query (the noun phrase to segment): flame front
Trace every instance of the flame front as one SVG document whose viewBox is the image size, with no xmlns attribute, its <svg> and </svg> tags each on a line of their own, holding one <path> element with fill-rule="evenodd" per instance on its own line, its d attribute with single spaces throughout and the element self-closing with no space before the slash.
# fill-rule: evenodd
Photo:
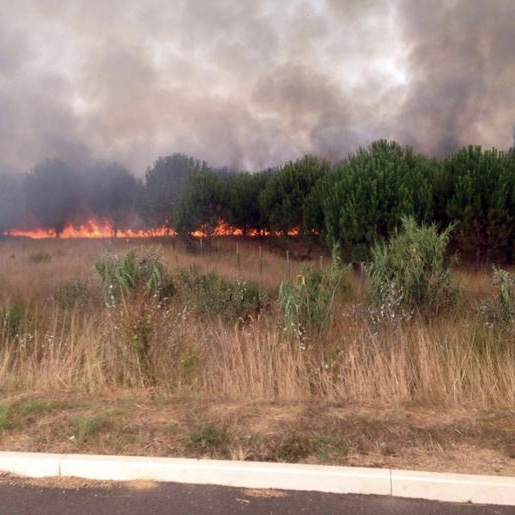
<svg viewBox="0 0 515 515">
<path fill-rule="evenodd" d="M 117 237 L 122 238 L 140 238 L 174 236 L 178 234 L 175 230 L 163 227 L 147 229 L 126 229 L 114 231 L 113 227 L 107 223 L 101 223 L 95 220 L 90 220 L 84 224 L 80 225 L 68 224 L 58 236 L 63 239 L 96 239 Z M 244 231 L 240 228 L 229 225 L 224 220 L 220 220 L 216 227 L 210 231 L 207 226 L 203 226 L 196 230 L 189 233 L 191 237 L 204 238 L 210 235 L 218 237 L 230 236 L 239 237 L 244 235 Z M 48 239 L 57 237 L 54 230 L 36 229 L 21 229 L 19 228 L 4 232 L 6 236 L 20 237 L 24 237 L 32 239 Z M 258 231 L 254 229 L 246 232 L 246 236 L 250 237 L 269 236 L 271 235 L 278 236 L 284 234 L 279 231 L 272 232 L 265 230 Z M 300 231 L 297 227 L 285 233 L 289 236 L 295 237 L 299 235 Z"/>
<path fill-rule="evenodd" d="M 143 230 L 139 229 L 127 229 L 117 230 L 116 235 L 112 226 L 106 223 L 102 224 L 94 220 L 90 220 L 86 223 L 81 225 L 76 225 L 68 224 L 59 235 L 60 238 L 65 239 L 81 238 L 86 239 L 94 239 L 118 237 L 123 238 L 143 238 L 164 236 L 171 235 L 177 235 L 176 231 L 165 228 L 156 228 Z M 35 239 L 43 239 L 54 238 L 56 235 L 54 230 L 34 229 L 13 229 L 5 233 L 5 235 Z"/>
</svg>

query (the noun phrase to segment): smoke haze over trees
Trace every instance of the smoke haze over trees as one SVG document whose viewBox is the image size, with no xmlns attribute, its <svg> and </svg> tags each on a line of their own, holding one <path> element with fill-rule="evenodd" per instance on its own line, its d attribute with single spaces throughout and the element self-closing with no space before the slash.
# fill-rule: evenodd
<svg viewBox="0 0 515 515">
<path fill-rule="evenodd" d="M 59 236 L 67 224 L 77 219 L 81 188 L 76 171 L 65 161 L 58 159 L 44 161 L 36 166 L 31 172 L 26 175 L 23 188 L 25 204 L 28 209 L 28 214 L 36 220 L 36 224 L 42 228 L 52 230 Z"/>
<path fill-rule="evenodd" d="M 184 184 L 191 173 L 206 167 L 206 164 L 182 154 L 177 153 L 170 156 L 159 157 L 152 167 L 148 168 L 145 175 L 145 197 L 143 215 L 149 226 L 162 227 L 172 229 L 176 227 L 178 222 L 180 201 Z"/>
<path fill-rule="evenodd" d="M 56 157 L 83 169 L 99 161 L 116 161 L 139 177 L 156 156 L 182 152 L 207 161 L 214 167 L 225 166 L 256 171 L 310 154 L 335 161 L 381 137 L 413 146 L 415 151 L 442 157 L 466 144 L 480 144 L 484 147 L 510 148 L 515 117 L 515 3 L 511 0 L 437 0 L 429 2 L 394 0 L 380 2 L 349 0 L 298 0 L 243 2 L 239 0 L 132 0 L 104 2 L 93 0 L 19 0 L 14 10 L 10 1 L 0 0 L 0 170 L 24 172 L 46 159 Z"/>
</svg>

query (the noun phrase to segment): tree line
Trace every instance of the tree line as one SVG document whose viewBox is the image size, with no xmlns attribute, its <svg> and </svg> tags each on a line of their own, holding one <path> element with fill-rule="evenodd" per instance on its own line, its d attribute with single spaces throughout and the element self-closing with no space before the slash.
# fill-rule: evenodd
<svg viewBox="0 0 515 515">
<path fill-rule="evenodd" d="M 477 261 L 502 262 L 513 260 L 515 256 L 515 151 L 485 150 L 478 146 L 465 147 L 443 159 L 426 156 L 392 141 L 380 140 L 355 152 L 339 163 L 332 163 L 314 156 L 306 156 L 273 169 L 252 173 L 211 168 L 207 163 L 182 154 L 160 157 L 147 169 L 143 179 L 137 179 L 126 169 L 117 163 L 102 163 L 81 171 L 59 159 L 43 161 L 23 176 L 0 174 L 0 235 L 22 225 L 51 230 L 58 236 L 66 224 L 79 224 L 92 217 L 110 226 L 115 235 L 118 230 L 137 227 L 164 228 L 186 234 L 201 227 L 209 235 L 221 220 L 232 226 L 240 228 L 243 234 L 296 231 L 307 246 L 338 244 L 345 259 L 355 262 L 367 259 L 374 243 L 391 235 L 397 230 L 403 217 L 411 216 L 420 224 L 436 223 L 442 230 L 452 226 L 452 248 L 463 256 Z"/>
</svg>

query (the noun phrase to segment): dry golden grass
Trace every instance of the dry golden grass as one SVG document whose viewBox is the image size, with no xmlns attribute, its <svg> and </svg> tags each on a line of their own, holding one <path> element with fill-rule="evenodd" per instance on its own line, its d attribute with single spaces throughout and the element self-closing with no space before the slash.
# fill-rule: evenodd
<svg viewBox="0 0 515 515">
<path fill-rule="evenodd" d="M 282 331 L 276 309 L 246 323 L 223 323 L 219 320 L 201 318 L 174 301 L 163 307 L 152 301 L 135 301 L 124 310 L 106 308 L 95 286 L 93 267 L 96 260 L 106 252 L 122 254 L 130 247 L 139 250 L 157 248 L 169 269 L 194 265 L 201 271 L 215 271 L 224 277 L 257 281 L 264 289 L 275 289 L 283 277 L 297 273 L 302 265 L 265 250 L 261 267 L 257 242 L 238 242 L 239 264 L 234 240 L 223 240 L 197 253 L 187 253 L 180 242 L 134 241 L 3 241 L 0 246 L 0 308 L 22 300 L 25 311 L 14 335 L 4 331 L 0 345 L 0 392 L 72 390 L 79 392 L 103 392 L 122 388 L 188 395 L 193 394 L 237 399 L 286 400 L 314 399 L 388 405 L 500 407 L 512 406 L 515 400 L 514 328 L 489 325 L 474 306 L 491 296 L 491 272 L 458 272 L 458 279 L 465 289 L 462 302 L 455 311 L 431 321 L 418 320 L 387 326 L 370 323 L 366 309 L 366 283 L 358 275 L 351 279 L 353 295 L 335 305 L 332 323 L 327 333 L 300 341 Z M 87 304 L 79 308 L 61 309 L 53 297 L 62 283 L 79 278 L 89 285 L 93 293 Z M 151 349 L 143 360 L 132 341 L 142 326 Z"/>
<path fill-rule="evenodd" d="M 416 319 L 398 324 L 373 324 L 367 311 L 367 282 L 357 274 L 351 277 L 351 295 L 336 302 L 328 331 L 300 340 L 283 331 L 276 307 L 245 323 L 201 317 L 173 299 L 162 307 L 155 301 L 136 298 L 124 307 L 107 307 L 98 290 L 93 270 L 95 261 L 107 252 L 121 254 L 134 247 L 139 252 L 152 248 L 161 252 L 168 270 L 194 265 L 202 272 L 215 271 L 226 278 L 257 281 L 263 289 L 274 290 L 285 276 L 297 274 L 302 263 L 286 261 L 280 254 L 263 250 L 262 268 L 257 242 L 238 242 L 239 267 L 235 240 L 222 240 L 203 252 L 187 253 L 181 242 L 137 241 L 1 241 L 0 245 L 0 313 L 19 303 L 22 315 L 13 332 L 2 327 L 0 342 L 0 448 L 8 450 L 95 453 L 286 461 L 510 475 L 515 474 L 515 328 L 493 324 L 488 317 L 492 288 L 491 271 L 456 270 L 456 278 L 465 291 L 457 308 L 432 320 Z M 78 279 L 87 285 L 88 296 L 82 306 L 60 306 L 55 296 L 63 284 Z M 147 361 L 141 359 L 132 339 L 143 330 L 151 343 Z"/>
<path fill-rule="evenodd" d="M 229 238 L 221 238 L 209 245 L 205 244 L 201 248 L 197 240 L 192 243 L 192 252 L 187 252 L 184 243 L 175 239 L 137 240 L 60 240 L 56 239 L 38 240 L 10 240 L 0 242 L 0 278 L 2 282 L 2 288 L 0 292 L 0 302 L 8 302 L 14 298 L 20 297 L 27 301 L 44 300 L 55 290 L 58 285 L 73 279 L 91 280 L 93 267 L 96 260 L 106 253 L 122 255 L 130 249 L 138 251 L 154 249 L 162 255 L 164 262 L 168 269 L 196 267 L 203 273 L 213 271 L 231 279 L 242 279 L 255 281 L 265 288 L 272 288 L 277 286 L 283 277 L 296 274 L 303 264 L 295 261 L 286 262 L 284 252 L 272 251 L 262 247 L 262 265 L 260 265 L 259 243 L 251 241 L 240 241 Z M 49 262 L 35 262 L 40 256 L 49 256 Z"/>
</svg>

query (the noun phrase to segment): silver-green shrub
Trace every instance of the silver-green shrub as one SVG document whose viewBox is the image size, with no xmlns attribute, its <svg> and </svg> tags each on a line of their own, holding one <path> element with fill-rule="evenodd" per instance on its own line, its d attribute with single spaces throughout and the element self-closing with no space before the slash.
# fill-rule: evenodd
<svg viewBox="0 0 515 515">
<path fill-rule="evenodd" d="M 178 271 L 174 278 L 178 296 L 185 306 L 200 317 L 218 317 L 227 322 L 233 322 L 239 320 L 245 321 L 257 316 L 267 307 L 268 301 L 266 293 L 261 291 L 257 284 L 251 281 L 230 280 L 221 276 L 214 272 L 202 274 L 193 266 L 188 269 L 183 269 Z"/>
<path fill-rule="evenodd" d="M 515 321 L 515 274 L 514 274 L 502 269 L 494 267 L 493 277 L 495 285 L 497 289 L 497 305 L 499 317 L 504 321 L 509 322 Z"/>
<path fill-rule="evenodd" d="M 377 319 L 396 321 L 410 318 L 416 314 L 434 314 L 447 308 L 456 301 L 458 292 L 452 281 L 452 260 L 446 260 L 446 251 L 452 227 L 439 233 L 435 225 L 423 226 L 417 224 L 412 217 L 402 218 L 402 228 L 386 243 L 378 243 L 373 247 L 371 261 L 365 268 L 367 275 L 371 282 L 371 298 L 373 306 L 373 313 Z"/>
<path fill-rule="evenodd" d="M 331 317 L 334 298 L 338 292 L 346 291 L 349 287 L 347 277 L 349 270 L 348 266 L 343 266 L 335 251 L 332 262 L 330 266 L 322 270 L 304 267 L 299 274 L 293 280 L 287 279 L 282 281 L 279 288 L 279 304 L 283 317 L 285 329 L 295 336 L 300 338 L 311 335 L 327 327 Z"/>
<path fill-rule="evenodd" d="M 152 295 L 159 292 L 167 283 L 164 267 L 160 256 L 152 253 L 138 255 L 135 250 L 130 250 L 123 256 L 107 255 L 95 262 L 95 269 L 100 280 L 102 291 L 108 303 L 116 304 L 121 298 L 137 292 L 147 295 Z"/>
</svg>

